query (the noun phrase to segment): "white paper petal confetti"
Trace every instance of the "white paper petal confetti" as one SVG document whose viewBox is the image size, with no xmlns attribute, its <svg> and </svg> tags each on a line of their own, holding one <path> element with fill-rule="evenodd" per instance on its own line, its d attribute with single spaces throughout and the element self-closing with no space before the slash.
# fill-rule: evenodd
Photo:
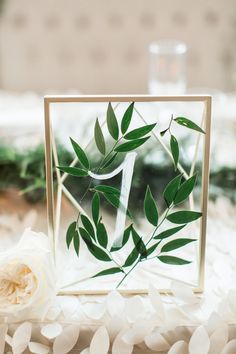
<svg viewBox="0 0 236 354">
<path fill-rule="evenodd" d="M 90 347 L 86 348 L 79 353 L 81 354 L 90 354 L 90 352 L 89 348 Z"/>
<path fill-rule="evenodd" d="M 143 316 L 144 312 L 144 304 L 142 298 L 139 296 L 133 296 L 126 301 L 125 308 L 125 313 L 127 317 L 127 318 L 130 322 L 134 322 L 139 318 Z"/>
<path fill-rule="evenodd" d="M 230 343 L 229 341 L 223 350 L 221 354 L 235 354 L 236 352 L 236 339 L 233 339 L 235 340 L 231 340 Z"/>
<path fill-rule="evenodd" d="M 161 297 L 161 296 L 158 291 L 154 286 L 150 284 L 149 289 L 149 297 L 152 305 L 156 312 L 158 317 L 162 320 L 165 320 L 165 312 L 163 304 Z"/>
<path fill-rule="evenodd" d="M 128 329 L 123 329 L 117 336 L 114 341 L 113 343 L 112 350 L 112 354 L 132 354 L 133 350 L 133 345 L 129 344 L 125 342 L 124 343 L 123 337 L 125 334 L 127 330 Z"/>
<path fill-rule="evenodd" d="M 152 328 L 151 329 L 148 321 L 143 321 L 141 322 L 136 323 L 138 324 L 134 324 L 132 328 L 128 330 L 127 331 L 125 335 L 123 336 L 123 340 L 127 343 L 133 345 L 141 343 L 144 339 L 146 335 L 151 332 Z"/>
<path fill-rule="evenodd" d="M 171 289 L 173 293 L 173 294 L 176 298 L 181 300 L 186 303 L 191 304 L 193 304 L 199 302 L 199 300 L 193 292 L 191 287 L 186 285 L 181 282 L 176 281 L 172 281 L 171 285 Z"/>
<path fill-rule="evenodd" d="M 43 344 L 35 342 L 29 342 L 28 346 L 31 352 L 35 354 L 48 354 L 50 350 L 51 349 L 47 346 Z"/>
<path fill-rule="evenodd" d="M 210 337 L 210 350 L 208 354 L 220 354 L 223 349 L 227 343 L 228 341 L 228 326 L 224 324 L 223 324 L 216 329 Z"/>
<path fill-rule="evenodd" d="M 192 336 L 189 343 L 189 354 L 200 354 L 198 353 L 204 354 L 208 354 L 208 353 L 210 346 L 210 340 L 208 335 L 204 327 L 203 326 L 199 326 L 195 331 Z"/>
<path fill-rule="evenodd" d="M 158 331 L 154 331 L 153 333 L 145 337 L 145 342 L 148 348 L 149 348 L 152 350 L 161 351 L 165 351 L 169 350 L 170 346 L 168 342 L 165 339 Z"/>
<path fill-rule="evenodd" d="M 62 326 L 58 323 L 51 323 L 53 324 L 49 324 L 42 327 L 41 332 L 42 335 L 47 338 L 50 339 L 56 338 L 58 336 L 62 333 Z"/>
<path fill-rule="evenodd" d="M 188 345 L 185 341 L 181 340 L 177 342 L 171 347 L 171 348 L 168 352 L 167 354 L 188 354 Z"/>
<path fill-rule="evenodd" d="M 110 342 L 108 333 L 105 327 L 103 326 L 101 326 L 95 333 L 91 341 L 90 348 L 90 354 L 107 354 L 109 349 Z"/>
<path fill-rule="evenodd" d="M 1 324 L 0 327 L 0 354 L 4 354 L 5 344 L 5 339 L 8 328 L 8 325 L 4 324 Z"/>
<path fill-rule="evenodd" d="M 79 331 L 80 333 L 79 326 L 77 325 L 69 325 L 64 328 L 62 333 L 57 337 L 56 338 L 53 344 L 53 353 L 56 354 L 66 354 L 68 353 L 73 349 L 77 342 L 79 337 Z"/>
<path fill-rule="evenodd" d="M 83 305 L 83 310 L 87 317 L 88 317 L 92 319 L 97 320 L 101 319 L 104 315 L 106 311 L 106 307 L 104 303 L 98 304 L 97 303 L 95 307 L 95 304 L 93 303 L 88 303 Z"/>
<path fill-rule="evenodd" d="M 109 293 L 107 297 L 107 304 L 108 310 L 111 316 L 117 315 L 121 315 L 123 313 L 124 309 L 125 302 L 123 297 L 121 296 L 119 292 L 115 291 L 113 291 Z"/>
<path fill-rule="evenodd" d="M 224 324 L 220 316 L 215 312 L 213 312 L 210 316 L 207 323 L 207 331 L 209 335 L 210 337 L 216 329 Z"/>
<path fill-rule="evenodd" d="M 31 337 L 32 325 L 30 322 L 24 322 L 17 328 L 13 336 L 12 341 L 12 348 L 13 354 L 21 354 L 27 347 Z"/>
</svg>

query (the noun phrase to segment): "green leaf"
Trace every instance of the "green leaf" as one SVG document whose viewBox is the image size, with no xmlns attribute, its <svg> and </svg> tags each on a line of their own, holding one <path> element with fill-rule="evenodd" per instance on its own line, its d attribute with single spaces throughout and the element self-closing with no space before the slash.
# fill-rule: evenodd
<svg viewBox="0 0 236 354">
<path fill-rule="evenodd" d="M 75 167 L 61 166 L 56 167 L 61 171 L 69 174 L 70 175 L 78 177 L 83 177 L 88 175 L 88 172 L 87 171 L 80 168 Z"/>
<path fill-rule="evenodd" d="M 187 225 L 185 224 L 177 227 L 176 227 L 168 229 L 155 236 L 154 239 L 161 239 L 161 240 L 171 236 L 173 235 L 182 229 Z"/>
<path fill-rule="evenodd" d="M 104 137 L 99 123 L 98 118 L 96 120 L 94 131 L 95 142 L 98 149 L 101 153 L 101 154 L 105 155 L 106 151 L 106 149 Z"/>
<path fill-rule="evenodd" d="M 142 257 L 142 258 L 146 258 L 147 256 L 147 252 L 146 247 L 142 239 L 138 234 L 134 228 L 132 226 L 132 236 L 134 244 L 138 252 Z"/>
<path fill-rule="evenodd" d="M 91 222 L 88 217 L 82 214 L 81 216 L 81 220 L 83 224 L 84 227 L 91 237 L 95 240 L 95 234 L 93 226 Z"/>
<path fill-rule="evenodd" d="M 103 193 L 103 195 L 109 204 L 110 204 L 117 209 L 121 206 L 123 211 L 125 212 L 125 207 L 122 205 L 120 205 L 120 201 L 118 196 L 110 193 Z M 129 210 L 127 208 L 126 212 L 129 217 L 132 218 L 132 216 Z"/>
<path fill-rule="evenodd" d="M 151 255 L 156 249 L 160 243 L 162 241 L 160 241 L 156 243 L 149 248 L 147 250 L 147 257 Z"/>
<path fill-rule="evenodd" d="M 128 133 L 125 136 L 124 134 L 124 139 L 129 140 L 137 139 L 142 137 L 151 132 L 156 125 L 156 122 L 155 124 L 147 125 L 144 126 L 133 130 Z"/>
<path fill-rule="evenodd" d="M 171 135 L 170 139 L 170 143 L 171 151 L 175 167 L 176 170 L 177 168 L 179 157 L 179 147 L 178 142 L 175 137 L 176 136 Z"/>
<path fill-rule="evenodd" d="M 113 139 L 118 140 L 119 136 L 119 129 L 117 120 L 112 106 L 110 102 L 109 101 L 107 112 L 107 124 L 108 130 L 110 134 L 113 138 Z"/>
<path fill-rule="evenodd" d="M 89 161 L 84 150 L 80 147 L 78 143 L 76 142 L 71 138 L 70 137 L 71 143 L 76 154 L 80 162 L 83 166 L 84 168 L 88 170 L 90 167 Z"/>
<path fill-rule="evenodd" d="M 99 222 L 97 226 L 97 233 L 96 231 L 98 243 L 103 247 L 106 248 L 108 243 L 108 238 L 106 229 L 103 223 L 101 222 Z"/>
<path fill-rule="evenodd" d="M 114 187 L 109 186 L 105 185 L 98 185 L 94 187 L 95 190 L 103 193 L 113 194 L 117 196 L 121 195 L 120 194 L 120 190 Z"/>
<path fill-rule="evenodd" d="M 195 241 L 196 241 L 196 239 L 180 238 L 173 240 L 167 243 L 162 247 L 161 252 L 169 252 L 182 247 L 186 245 Z"/>
<path fill-rule="evenodd" d="M 191 263 L 190 261 L 182 259 L 177 257 L 171 256 L 159 256 L 157 257 L 161 262 L 171 265 L 185 265 Z"/>
<path fill-rule="evenodd" d="M 166 129 L 160 132 L 160 135 L 163 137 L 169 129 L 169 128 Z"/>
<path fill-rule="evenodd" d="M 115 267 L 111 268 L 110 268 L 99 272 L 92 277 L 93 278 L 101 276 L 110 275 L 118 273 L 124 273 L 124 272 L 121 268 Z"/>
<path fill-rule="evenodd" d="M 66 237 L 66 242 L 68 249 L 73 239 L 76 232 L 76 225 L 77 225 L 76 221 L 74 222 L 72 222 L 69 226 L 67 230 Z"/>
<path fill-rule="evenodd" d="M 125 230 L 123 234 L 123 236 L 122 243 L 120 247 L 112 247 L 110 251 L 113 252 L 120 250 L 128 241 L 129 239 L 132 227 L 132 224 L 128 226 Z"/>
<path fill-rule="evenodd" d="M 103 193 L 103 195 L 105 198 L 113 207 L 118 208 L 119 208 L 120 201 L 118 196 L 110 193 Z"/>
<path fill-rule="evenodd" d="M 96 225 L 97 225 L 99 218 L 100 211 L 99 213 L 100 207 L 100 197 L 98 193 L 99 192 L 96 192 L 93 197 L 92 202 L 92 214 L 93 220 L 95 224 Z"/>
<path fill-rule="evenodd" d="M 150 136 L 147 137 L 138 139 L 124 143 L 116 147 L 115 150 L 117 152 L 127 152 L 135 149 L 144 144 L 150 137 Z"/>
<path fill-rule="evenodd" d="M 107 162 L 105 158 L 105 161 L 103 162 L 105 162 L 103 166 L 100 168 L 106 168 L 112 164 L 112 163 L 115 159 L 118 153 L 116 153 L 108 159 L 107 158 Z"/>
<path fill-rule="evenodd" d="M 125 134 L 129 127 L 132 117 L 134 105 L 134 102 L 132 102 L 129 106 L 125 112 L 121 122 L 121 130 L 122 134 Z"/>
<path fill-rule="evenodd" d="M 167 216 L 167 220 L 173 223 L 178 224 L 184 224 L 189 223 L 198 219 L 202 216 L 202 214 L 201 212 L 189 211 L 177 211 Z"/>
<path fill-rule="evenodd" d="M 139 253 L 136 248 L 135 246 L 134 248 L 127 258 L 123 266 L 124 267 L 128 267 L 134 264 L 134 262 L 138 259 L 139 255 Z"/>
<path fill-rule="evenodd" d="M 166 203 L 168 207 L 172 204 L 179 188 L 181 182 L 182 176 L 182 174 L 178 175 L 168 183 L 164 191 L 163 196 Z"/>
<path fill-rule="evenodd" d="M 145 215 L 147 219 L 152 225 L 157 226 L 158 222 L 158 212 L 156 204 L 153 197 L 150 189 L 148 185 L 147 187 L 144 202 L 144 209 Z"/>
<path fill-rule="evenodd" d="M 102 249 L 98 246 L 94 244 L 90 236 L 86 230 L 82 228 L 79 228 L 80 235 L 87 246 L 88 249 L 93 256 L 99 260 L 107 262 L 111 261 L 111 259 L 107 253 Z"/>
<path fill-rule="evenodd" d="M 180 125 L 184 126 L 188 128 L 205 134 L 204 130 L 195 123 L 192 121 L 184 117 L 178 117 L 173 120 Z"/>
<path fill-rule="evenodd" d="M 78 256 L 79 254 L 80 240 L 78 231 L 76 230 L 74 235 L 73 242 L 75 251 Z"/>
<path fill-rule="evenodd" d="M 195 174 L 184 182 L 182 183 L 174 199 L 174 204 L 176 205 L 183 202 L 183 201 L 187 199 L 192 192 L 196 183 L 197 175 Z"/>
</svg>

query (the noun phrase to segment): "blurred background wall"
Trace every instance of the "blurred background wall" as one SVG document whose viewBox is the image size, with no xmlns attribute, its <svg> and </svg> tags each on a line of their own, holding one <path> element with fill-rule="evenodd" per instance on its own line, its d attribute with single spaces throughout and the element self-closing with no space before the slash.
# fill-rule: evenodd
<svg viewBox="0 0 236 354">
<path fill-rule="evenodd" d="M 0 89 L 18 91 L 33 90 L 40 93 L 51 90 L 63 91 L 72 89 L 79 90 L 83 93 L 146 93 L 148 77 L 148 46 L 150 42 L 165 38 L 174 38 L 186 42 L 188 48 L 187 63 L 187 79 L 188 87 L 207 87 L 230 91 L 236 90 L 236 0 L 230 0 L 130 0 L 122 1 L 106 0 L 5 0 L 2 11 L 0 29 Z"/>
</svg>

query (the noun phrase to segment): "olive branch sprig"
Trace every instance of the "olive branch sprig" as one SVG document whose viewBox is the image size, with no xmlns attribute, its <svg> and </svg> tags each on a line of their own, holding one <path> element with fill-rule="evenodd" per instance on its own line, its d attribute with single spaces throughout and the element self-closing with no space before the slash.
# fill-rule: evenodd
<svg viewBox="0 0 236 354">
<path fill-rule="evenodd" d="M 153 231 L 146 241 L 144 236 L 140 236 L 133 222 L 123 232 L 121 245 L 119 247 L 109 246 L 107 231 L 100 212 L 100 198 L 104 198 L 116 209 L 120 207 L 120 189 L 105 185 L 96 185 L 91 189 L 91 180 L 85 193 L 90 192 L 94 193 L 91 205 L 92 219 L 83 214 L 79 214 L 77 220 L 70 225 L 67 231 L 66 240 L 68 249 L 73 241 L 75 251 L 79 257 L 80 240 L 85 243 L 90 253 L 99 261 L 114 263 L 114 266 L 103 270 L 92 277 L 98 277 L 123 272 L 123 276 L 117 285 L 118 288 L 133 270 L 142 262 L 155 258 L 167 264 L 183 265 L 191 262 L 168 254 L 170 252 L 197 240 L 192 238 L 177 238 L 168 242 L 168 238 L 176 234 L 184 228 L 187 224 L 200 218 L 202 214 L 195 211 L 183 210 L 170 213 L 174 207 L 184 202 L 191 194 L 196 183 L 197 176 L 196 174 L 183 181 L 181 173 L 168 183 L 164 191 L 163 196 L 167 206 L 163 216 L 159 218 L 158 208 L 151 190 L 147 185 L 144 201 L 144 213 L 147 220 L 153 227 Z M 114 144 L 108 153 L 102 129 L 97 118 L 94 127 L 94 138 L 97 148 L 103 157 L 94 171 L 99 172 L 112 164 L 118 154 L 134 150 L 146 142 L 151 137 L 146 135 L 151 133 L 156 124 L 146 125 L 127 132 L 132 118 L 134 101 L 128 107 L 123 116 L 120 128 L 111 103 L 108 104 L 106 119 L 107 126 L 109 133 L 114 140 Z M 177 140 L 171 132 L 171 127 L 174 122 L 193 130 L 204 133 L 202 129 L 190 120 L 184 117 L 173 118 L 172 115 L 168 127 L 159 134 L 163 136 L 168 132 L 170 136 L 170 146 L 175 169 L 177 169 L 179 157 L 179 146 Z M 58 166 L 61 171 L 79 177 L 88 177 L 91 168 L 89 160 L 85 152 L 78 143 L 71 139 L 71 143 L 82 167 Z M 122 251 L 131 238 L 133 245 L 132 250 L 122 265 L 115 260 L 114 252 Z M 158 233 L 159 229 L 165 221 L 178 225 Z M 127 214 L 131 217 L 128 209 Z"/>
</svg>

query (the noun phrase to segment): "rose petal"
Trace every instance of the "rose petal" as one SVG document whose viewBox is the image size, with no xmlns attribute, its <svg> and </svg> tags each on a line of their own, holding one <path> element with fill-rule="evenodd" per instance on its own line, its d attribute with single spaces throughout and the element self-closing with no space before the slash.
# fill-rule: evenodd
<svg viewBox="0 0 236 354">
<path fill-rule="evenodd" d="M 14 354 L 21 354 L 27 347 L 31 337 L 32 325 L 30 322 L 24 322 L 17 328 L 13 336 L 12 341 L 12 349 Z"/>
<path fill-rule="evenodd" d="M 65 327 L 64 326 L 63 332 L 57 337 L 56 338 L 53 344 L 53 353 L 56 354 L 65 354 L 71 351 L 78 341 L 80 329 L 77 325 L 69 325 Z"/>
<path fill-rule="evenodd" d="M 90 354 L 107 354 L 109 349 L 110 342 L 108 333 L 105 327 L 103 326 L 101 326 L 95 333 L 91 341 L 90 346 Z"/>
<path fill-rule="evenodd" d="M 54 323 L 50 324 L 43 326 L 41 330 L 41 334 L 45 337 L 49 339 L 52 339 L 58 336 L 62 333 L 62 326 L 58 323 Z"/>
<path fill-rule="evenodd" d="M 181 340 L 177 342 L 171 347 L 171 348 L 168 352 L 167 354 L 188 354 L 188 346 L 186 342 L 182 340 Z"/>
<path fill-rule="evenodd" d="M 227 343 L 221 354 L 235 354 L 236 352 L 236 339 L 234 339 Z"/>
<path fill-rule="evenodd" d="M 149 294 L 148 292 L 149 298 L 153 307 L 157 313 L 157 315 L 160 319 L 164 321 L 165 319 L 165 312 L 163 304 L 162 299 L 158 291 L 154 286 L 150 284 L 149 289 Z"/>
<path fill-rule="evenodd" d="M 189 354 L 199 354 L 199 353 L 203 354 L 207 354 L 209 350 L 210 346 L 210 340 L 208 335 L 204 327 L 202 326 L 201 326 L 196 329 L 191 338 L 189 344 Z"/>
<path fill-rule="evenodd" d="M 43 344 L 35 342 L 29 342 L 28 346 L 31 352 L 37 354 L 45 354 L 49 353 L 50 348 L 47 346 Z"/>
<path fill-rule="evenodd" d="M 123 337 L 127 331 L 126 329 L 123 329 L 117 336 L 114 341 L 113 343 L 112 350 L 112 354 L 132 354 L 133 350 L 133 345 L 129 344 L 125 342 L 124 343 Z"/>
</svg>

